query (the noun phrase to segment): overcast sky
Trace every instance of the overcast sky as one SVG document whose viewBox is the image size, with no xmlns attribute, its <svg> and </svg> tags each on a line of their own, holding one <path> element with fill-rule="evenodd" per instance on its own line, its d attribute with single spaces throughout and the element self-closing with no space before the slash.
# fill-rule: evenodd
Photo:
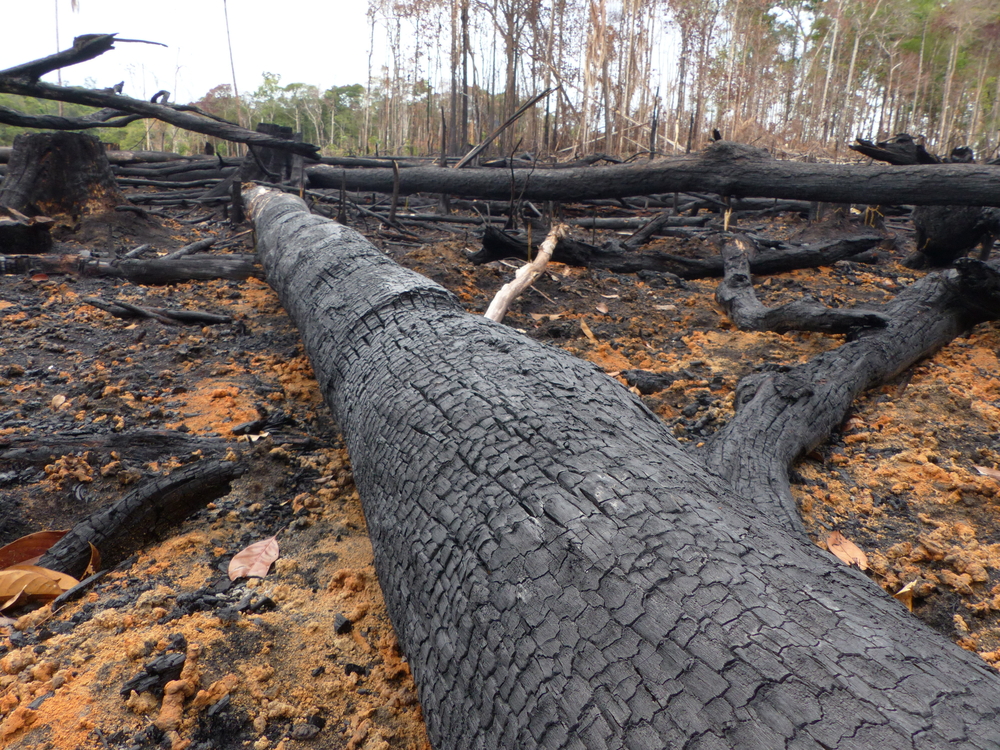
<svg viewBox="0 0 1000 750">
<path fill-rule="evenodd" d="M 154 3 L 147 0 L 79 0 L 79 12 L 71 12 L 69 0 L 0 0 L 0 70 L 56 52 L 56 8 L 59 22 L 59 48 L 68 48 L 76 35 L 95 33 L 117 33 L 119 37 L 162 42 L 168 47 L 122 43 L 98 58 L 62 70 L 63 84 L 86 85 L 89 78 L 101 88 L 125 80 L 124 94 L 146 99 L 160 89 L 172 91 L 171 101 L 187 103 L 198 99 L 213 86 L 233 82 L 227 46 L 223 0 L 172 0 Z M 367 82 L 369 35 L 365 0 L 270 0 L 227 0 L 237 85 L 242 95 L 258 88 L 264 71 L 280 74 L 282 84 L 298 82 L 325 87 Z M 45 80 L 57 81 L 54 73 Z"/>
</svg>

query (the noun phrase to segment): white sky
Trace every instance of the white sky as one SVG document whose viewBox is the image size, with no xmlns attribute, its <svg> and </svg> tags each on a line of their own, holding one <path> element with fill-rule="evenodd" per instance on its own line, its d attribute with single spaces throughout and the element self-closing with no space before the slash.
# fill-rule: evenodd
<svg viewBox="0 0 1000 750">
<path fill-rule="evenodd" d="M 79 0 L 79 12 L 71 12 L 69 0 L 0 0 L 0 70 L 56 52 L 56 8 L 59 22 L 59 48 L 67 49 L 76 35 L 95 33 L 117 33 L 119 37 L 161 42 L 169 46 L 118 43 L 114 49 L 93 60 L 62 70 L 63 84 L 85 85 L 90 78 L 100 88 L 125 80 L 124 94 L 145 99 L 161 89 L 171 90 L 171 101 L 185 103 L 196 100 L 214 86 L 233 82 L 227 46 L 223 0 L 170 0 L 156 3 L 145 0 Z M 282 85 L 298 82 L 316 85 L 323 90 L 335 85 L 367 84 L 370 29 L 366 18 L 367 0 L 227 0 L 237 85 L 241 94 L 250 93 L 260 85 L 263 71 L 280 74 Z M 56 82 L 55 72 L 44 79 Z"/>
</svg>

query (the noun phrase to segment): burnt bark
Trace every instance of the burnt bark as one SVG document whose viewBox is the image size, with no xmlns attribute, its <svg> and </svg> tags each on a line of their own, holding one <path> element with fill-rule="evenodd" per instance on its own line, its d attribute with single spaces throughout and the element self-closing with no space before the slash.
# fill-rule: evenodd
<svg viewBox="0 0 1000 750">
<path fill-rule="evenodd" d="M 433 282 L 395 265 L 354 231 L 308 213 L 300 200 L 255 188 L 247 193 L 266 275 L 300 330 L 323 393 L 344 432 L 365 511 L 386 603 L 417 683 L 432 744 L 441 748 L 729 748 L 988 748 L 1000 743 L 1000 676 L 985 663 L 927 628 L 869 580 L 814 546 L 777 507 L 740 493 L 738 483 L 718 476 L 708 462 L 685 452 L 662 422 L 628 391 L 592 366 L 462 310 L 454 296 Z M 753 440 L 739 467 L 756 476 L 754 446 L 774 437 L 762 419 L 736 433 Z M 942 327 L 954 335 L 977 318 L 965 312 Z M 914 353 L 902 345 L 893 351 L 896 370 Z M 780 389 L 782 403 L 796 402 L 796 388 Z"/>
<path fill-rule="evenodd" d="M 17 135 L 5 178 L 0 186 L 0 206 L 5 206 L 30 215 L 78 215 L 105 212 L 127 202 L 116 183 L 102 145 L 96 137 L 77 133 L 48 132 Z"/>
<path fill-rule="evenodd" d="M 166 456 L 188 455 L 199 451 L 210 456 L 225 452 L 233 446 L 232 441 L 221 438 L 211 438 L 199 437 L 178 431 L 149 429 L 106 433 L 84 430 L 45 435 L 34 434 L 0 436 L 0 461 L 16 465 L 44 465 L 52 462 L 52 457 L 90 451 L 106 458 L 113 452 L 128 455 L 130 460 L 140 464 L 161 460 Z"/>
<path fill-rule="evenodd" d="M 813 164 L 774 159 L 762 150 L 720 140 L 701 153 L 632 165 L 555 170 L 530 170 L 444 169 L 426 166 L 400 171 L 400 194 L 427 192 L 490 199 L 508 199 L 513 192 L 526 200 L 551 200 L 568 201 L 679 192 L 706 192 L 737 197 L 763 197 L 830 202 L 931 205 L 939 204 L 1000 206 L 1000 169 L 990 165 L 956 164 L 897 166 L 844 164 Z M 311 187 L 354 190 L 392 192 L 392 169 L 344 169 L 323 165 L 307 167 Z"/>
</svg>

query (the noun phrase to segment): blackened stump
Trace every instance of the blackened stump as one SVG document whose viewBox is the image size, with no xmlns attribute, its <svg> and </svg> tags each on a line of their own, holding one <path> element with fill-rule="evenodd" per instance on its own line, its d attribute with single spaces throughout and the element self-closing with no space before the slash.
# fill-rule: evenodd
<svg viewBox="0 0 1000 750">
<path fill-rule="evenodd" d="M 19 135 L 15 139 L 6 175 L 0 187 L 0 204 L 31 216 L 40 215 L 54 216 L 63 215 L 78 216 L 108 211 L 127 202 L 116 183 L 103 147 L 96 137 L 82 134 L 62 132 L 43 132 Z"/>
</svg>

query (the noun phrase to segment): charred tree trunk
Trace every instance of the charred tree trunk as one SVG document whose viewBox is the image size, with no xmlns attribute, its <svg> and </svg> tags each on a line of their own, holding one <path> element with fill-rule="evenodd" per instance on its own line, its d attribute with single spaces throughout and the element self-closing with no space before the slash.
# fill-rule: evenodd
<svg viewBox="0 0 1000 750">
<path fill-rule="evenodd" d="M 1000 676 L 986 664 L 926 627 L 859 572 L 841 565 L 792 526 L 779 504 L 753 502 L 679 445 L 665 425 L 622 386 L 590 365 L 464 311 L 449 291 L 392 263 L 354 231 L 308 213 L 298 199 L 256 188 L 247 193 L 267 277 L 300 330 L 322 390 L 346 436 L 389 611 L 417 682 L 431 739 L 436 748 L 857 748 L 994 748 L 1000 741 Z M 736 431 L 733 441 L 754 436 L 736 472 L 755 473 L 754 447 L 776 439 L 762 419 Z M 782 404 L 817 396 L 839 404 L 851 394 L 775 386 Z"/>
<path fill-rule="evenodd" d="M 400 193 L 428 192 L 489 199 L 507 199 L 514 193 L 527 200 L 549 200 L 568 201 L 690 191 L 742 197 L 764 197 L 879 204 L 939 204 L 1000 206 L 1000 167 L 968 164 L 897 166 L 838 164 L 811 164 L 773 159 L 763 150 L 719 140 L 702 153 L 634 165 L 556 170 L 450 170 L 427 166 L 401 171 Z M 311 187 L 386 192 L 392 191 L 392 169 L 345 169 L 321 165 L 306 168 Z"/>
<path fill-rule="evenodd" d="M 59 131 L 17 135 L 6 175 L 0 187 L 0 205 L 31 215 L 81 215 L 105 212 L 127 202 L 116 183 L 102 145 L 96 137 Z"/>
</svg>

